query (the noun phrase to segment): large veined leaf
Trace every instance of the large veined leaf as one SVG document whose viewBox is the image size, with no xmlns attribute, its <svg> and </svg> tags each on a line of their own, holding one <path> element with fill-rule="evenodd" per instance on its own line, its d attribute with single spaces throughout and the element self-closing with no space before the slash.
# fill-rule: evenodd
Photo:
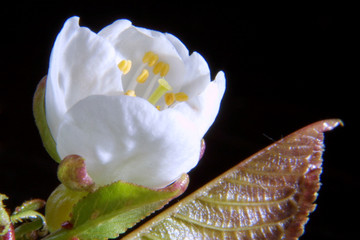
<svg viewBox="0 0 360 240">
<path fill-rule="evenodd" d="M 309 213 L 315 209 L 315 200 L 320 186 L 319 177 L 322 170 L 323 132 L 330 130 L 342 123 L 340 120 L 325 120 L 310 125 L 278 141 L 242 162 L 203 187 L 149 221 L 122 239 L 126 240 L 133 239 L 261 239 L 296 239 L 302 235 Z"/>
</svg>

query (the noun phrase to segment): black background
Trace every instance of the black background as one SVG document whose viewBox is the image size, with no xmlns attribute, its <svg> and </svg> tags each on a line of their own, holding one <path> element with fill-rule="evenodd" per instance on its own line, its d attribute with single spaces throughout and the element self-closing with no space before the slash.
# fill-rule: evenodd
<svg viewBox="0 0 360 240">
<path fill-rule="evenodd" d="M 310 5 L 247 6 L 222 2 L 199 4 L 144 2 L 107 1 L 65 2 L 36 1 L 31 3 L 17 3 L 2 5 L 0 12 L 1 21 L 0 84 L 0 191 L 11 198 L 6 203 L 11 208 L 30 198 L 46 198 L 58 184 L 56 176 L 56 163 L 50 159 L 42 145 L 32 117 L 32 96 L 38 82 L 47 72 L 49 55 L 56 36 L 66 19 L 74 15 L 80 16 L 80 24 L 96 31 L 121 18 L 129 18 L 135 25 L 171 33 L 180 38 L 190 50 L 200 52 L 208 62 L 213 76 L 220 70 L 224 70 L 227 78 L 227 89 L 218 118 L 206 136 L 207 151 L 197 168 L 191 172 L 191 182 L 187 194 L 247 157 L 278 139 L 310 123 L 328 118 L 341 118 L 346 126 L 326 134 L 326 148 L 321 190 L 317 200 L 318 206 L 306 228 L 306 234 L 300 239 L 345 239 L 354 233 L 358 214 L 357 195 L 359 188 L 356 165 L 359 160 L 356 152 L 358 131 L 356 122 L 358 77 L 348 75 L 355 65 L 350 61 L 354 56 L 353 37 L 358 28 L 352 27 L 351 5 L 344 11 L 341 6 L 326 4 L 317 7 Z"/>
</svg>

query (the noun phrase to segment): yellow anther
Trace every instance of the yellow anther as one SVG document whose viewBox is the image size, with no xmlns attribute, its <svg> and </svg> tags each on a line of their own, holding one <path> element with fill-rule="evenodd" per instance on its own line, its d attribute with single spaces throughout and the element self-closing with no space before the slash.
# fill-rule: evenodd
<svg viewBox="0 0 360 240">
<path fill-rule="evenodd" d="M 160 72 L 160 76 L 162 77 L 166 76 L 169 71 L 170 67 L 169 64 L 165 63 L 164 64 L 164 65 Z"/>
<path fill-rule="evenodd" d="M 139 83 L 144 83 L 147 79 L 149 76 L 149 71 L 147 69 L 143 69 L 141 73 L 137 78 L 136 81 Z"/>
<path fill-rule="evenodd" d="M 167 106 L 169 106 L 175 102 L 175 94 L 173 93 L 167 93 L 164 95 L 164 99 Z"/>
<path fill-rule="evenodd" d="M 178 92 L 180 93 L 176 93 L 175 96 L 176 101 L 180 102 L 187 101 L 188 99 L 188 95 L 182 92 Z"/>
<path fill-rule="evenodd" d="M 159 58 L 159 56 L 151 51 L 147 52 L 146 52 L 142 60 L 145 65 L 147 63 L 150 67 L 154 66 L 157 62 Z"/>
<path fill-rule="evenodd" d="M 165 63 L 164 62 L 160 62 L 156 64 L 153 69 L 153 73 L 156 75 L 159 74 Z"/>
<path fill-rule="evenodd" d="M 169 71 L 169 67 L 170 68 L 169 64 L 163 62 L 159 62 L 154 66 L 153 71 L 155 75 L 160 74 L 161 78 L 162 77 L 166 76 Z"/>
<path fill-rule="evenodd" d="M 158 80 L 159 86 L 157 88 L 151 95 L 148 99 L 148 100 L 151 104 L 155 105 L 158 101 L 167 91 L 171 91 L 172 89 L 172 88 L 165 79 L 162 78 Z"/>
<path fill-rule="evenodd" d="M 124 73 L 122 74 L 126 74 L 130 71 L 132 64 L 131 60 L 123 60 L 118 64 L 118 68 Z"/>
<path fill-rule="evenodd" d="M 125 93 L 125 95 L 129 96 L 136 97 L 135 91 L 133 90 L 127 90 Z"/>
<path fill-rule="evenodd" d="M 156 109 L 160 111 L 161 109 L 159 105 L 158 106 L 157 104 Z"/>
</svg>

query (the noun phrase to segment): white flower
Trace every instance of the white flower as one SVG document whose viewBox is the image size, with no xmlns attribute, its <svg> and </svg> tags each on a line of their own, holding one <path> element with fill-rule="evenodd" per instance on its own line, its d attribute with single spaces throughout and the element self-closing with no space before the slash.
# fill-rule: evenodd
<svg viewBox="0 0 360 240">
<path fill-rule="evenodd" d="M 79 27 L 79 17 L 72 17 L 66 21 L 55 42 L 51 55 L 46 87 L 45 105 L 47 122 L 56 144 L 57 151 L 62 160 L 70 154 L 77 154 L 85 159 L 88 172 L 97 185 L 104 185 L 119 180 L 130 182 L 154 188 L 164 187 L 178 178 L 181 174 L 189 171 L 198 163 L 201 140 L 216 117 L 225 88 L 225 78 L 223 72 L 218 73 L 215 80 L 211 82 L 208 64 L 196 51 L 190 55 L 180 40 L 170 34 L 132 26 L 129 20 L 119 20 L 108 26 L 97 34 L 84 27 Z"/>
</svg>

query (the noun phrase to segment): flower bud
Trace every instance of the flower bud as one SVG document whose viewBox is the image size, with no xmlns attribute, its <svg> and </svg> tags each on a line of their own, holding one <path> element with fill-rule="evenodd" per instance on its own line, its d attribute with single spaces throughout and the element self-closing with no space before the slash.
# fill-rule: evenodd
<svg viewBox="0 0 360 240">
<path fill-rule="evenodd" d="M 85 160 L 81 157 L 77 155 L 69 155 L 63 159 L 59 165 L 58 170 L 58 179 L 68 188 L 75 191 L 90 191 L 94 190 L 95 185 L 93 181 L 87 172 L 85 164 Z"/>
</svg>

